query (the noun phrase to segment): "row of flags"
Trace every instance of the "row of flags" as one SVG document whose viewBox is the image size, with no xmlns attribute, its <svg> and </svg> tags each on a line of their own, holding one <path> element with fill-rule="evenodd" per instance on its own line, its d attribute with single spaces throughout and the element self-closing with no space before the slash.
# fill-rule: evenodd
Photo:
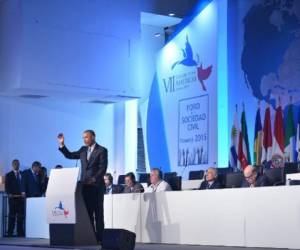
<svg viewBox="0 0 300 250">
<path fill-rule="evenodd" d="M 282 158 L 284 162 L 294 162 L 300 159 L 300 109 L 298 113 L 297 127 L 295 128 L 293 109 L 293 104 L 289 104 L 286 117 L 285 118 L 280 104 L 276 109 L 275 112 L 274 126 L 272 131 L 271 116 L 271 110 L 270 105 L 266 107 L 264 119 L 262 124 L 260 107 L 258 107 L 255 120 L 253 164 L 258 165 L 264 164 L 271 161 L 274 156 Z M 244 108 L 241 117 L 241 127 L 239 127 L 237 108 L 234 117 L 231 132 L 230 161 L 230 166 L 235 169 L 240 170 L 244 169 L 247 165 L 251 164 L 251 159 L 247 126 L 245 109 Z M 286 121 L 284 127 L 284 117 Z"/>
</svg>

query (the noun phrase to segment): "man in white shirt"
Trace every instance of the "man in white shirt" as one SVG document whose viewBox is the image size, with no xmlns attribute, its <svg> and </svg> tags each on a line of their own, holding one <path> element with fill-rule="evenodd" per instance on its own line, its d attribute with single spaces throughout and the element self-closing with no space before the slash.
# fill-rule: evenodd
<svg viewBox="0 0 300 250">
<path fill-rule="evenodd" d="M 145 192 L 149 192 L 148 193 L 152 192 L 156 192 L 171 191 L 172 190 L 170 186 L 166 181 L 162 180 L 162 174 L 161 170 L 157 168 L 153 168 L 151 171 L 150 176 L 150 180 L 151 184 L 150 186 L 146 188 Z"/>
</svg>

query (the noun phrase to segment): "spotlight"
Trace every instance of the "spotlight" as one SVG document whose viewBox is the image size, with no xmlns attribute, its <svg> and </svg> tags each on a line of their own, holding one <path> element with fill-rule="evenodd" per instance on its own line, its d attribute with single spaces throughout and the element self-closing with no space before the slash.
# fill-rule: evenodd
<svg viewBox="0 0 300 250">
<path fill-rule="evenodd" d="M 175 13 L 170 13 L 167 15 L 171 17 L 175 16 Z"/>
</svg>

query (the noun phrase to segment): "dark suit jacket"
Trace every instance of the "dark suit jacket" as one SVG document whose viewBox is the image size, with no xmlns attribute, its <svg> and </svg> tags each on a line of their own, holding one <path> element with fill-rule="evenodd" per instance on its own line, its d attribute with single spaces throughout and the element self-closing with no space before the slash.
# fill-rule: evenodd
<svg viewBox="0 0 300 250">
<path fill-rule="evenodd" d="M 108 160 L 108 156 L 107 149 L 103 147 L 98 144 L 96 144 L 88 162 L 87 157 L 88 146 L 82 146 L 78 151 L 70 152 L 67 148 L 66 146 L 58 149 L 63 153 L 66 158 L 71 159 L 80 159 L 81 161 L 81 176 L 80 180 L 84 182 L 87 182 L 89 178 L 95 178 L 96 180 L 96 184 L 102 187 L 103 190 L 104 186 L 104 179 L 103 179 L 105 172 L 106 174 Z"/>
<path fill-rule="evenodd" d="M 119 189 L 118 185 L 113 184 L 112 187 L 112 194 L 115 194 L 120 193 L 120 187 Z M 105 186 L 104 193 L 107 194 L 109 193 L 107 193 L 107 189 Z"/>
<path fill-rule="evenodd" d="M 203 181 L 200 186 L 199 190 L 212 189 L 218 189 L 222 188 L 221 184 L 217 181 L 214 181 L 209 187 L 209 183 L 207 181 Z"/>
<path fill-rule="evenodd" d="M 21 182 L 22 186 L 22 190 L 26 193 L 26 197 L 41 197 L 42 195 L 42 187 L 40 177 L 40 175 L 37 175 L 36 181 L 33 174 L 31 168 L 26 170 L 23 173 Z"/>
<path fill-rule="evenodd" d="M 125 186 L 123 192 L 124 193 L 142 193 L 144 192 L 144 188 L 143 187 L 140 183 L 136 182 L 133 187 L 133 188 L 132 192 L 129 186 Z"/>
<path fill-rule="evenodd" d="M 255 183 L 255 187 L 258 187 L 269 186 L 269 183 L 267 177 L 263 175 L 258 175 Z M 240 187 L 250 187 L 250 184 L 244 179 L 242 183 L 242 186 Z"/>
<path fill-rule="evenodd" d="M 46 194 L 48 184 L 49 180 L 49 177 L 45 176 L 47 177 L 43 177 L 45 178 L 41 180 L 42 192 L 44 194 Z"/>
<path fill-rule="evenodd" d="M 7 194 L 10 195 L 21 195 L 22 190 L 21 186 L 22 187 L 21 183 L 22 177 L 22 173 L 20 170 L 20 174 L 21 176 L 19 181 L 18 181 L 16 176 L 14 172 L 15 171 L 10 171 L 10 172 L 6 174 L 5 179 L 5 189 Z"/>
</svg>

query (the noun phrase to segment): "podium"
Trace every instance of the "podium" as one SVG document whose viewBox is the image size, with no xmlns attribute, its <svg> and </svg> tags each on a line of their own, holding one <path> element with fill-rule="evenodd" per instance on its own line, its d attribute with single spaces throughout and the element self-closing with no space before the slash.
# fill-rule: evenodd
<svg viewBox="0 0 300 250">
<path fill-rule="evenodd" d="M 97 245 L 97 241 L 82 195 L 82 184 L 78 182 L 79 168 L 66 168 L 62 169 L 51 169 L 50 176 L 46 194 L 47 223 L 49 224 L 50 238 L 50 246 L 82 246 Z"/>
</svg>

